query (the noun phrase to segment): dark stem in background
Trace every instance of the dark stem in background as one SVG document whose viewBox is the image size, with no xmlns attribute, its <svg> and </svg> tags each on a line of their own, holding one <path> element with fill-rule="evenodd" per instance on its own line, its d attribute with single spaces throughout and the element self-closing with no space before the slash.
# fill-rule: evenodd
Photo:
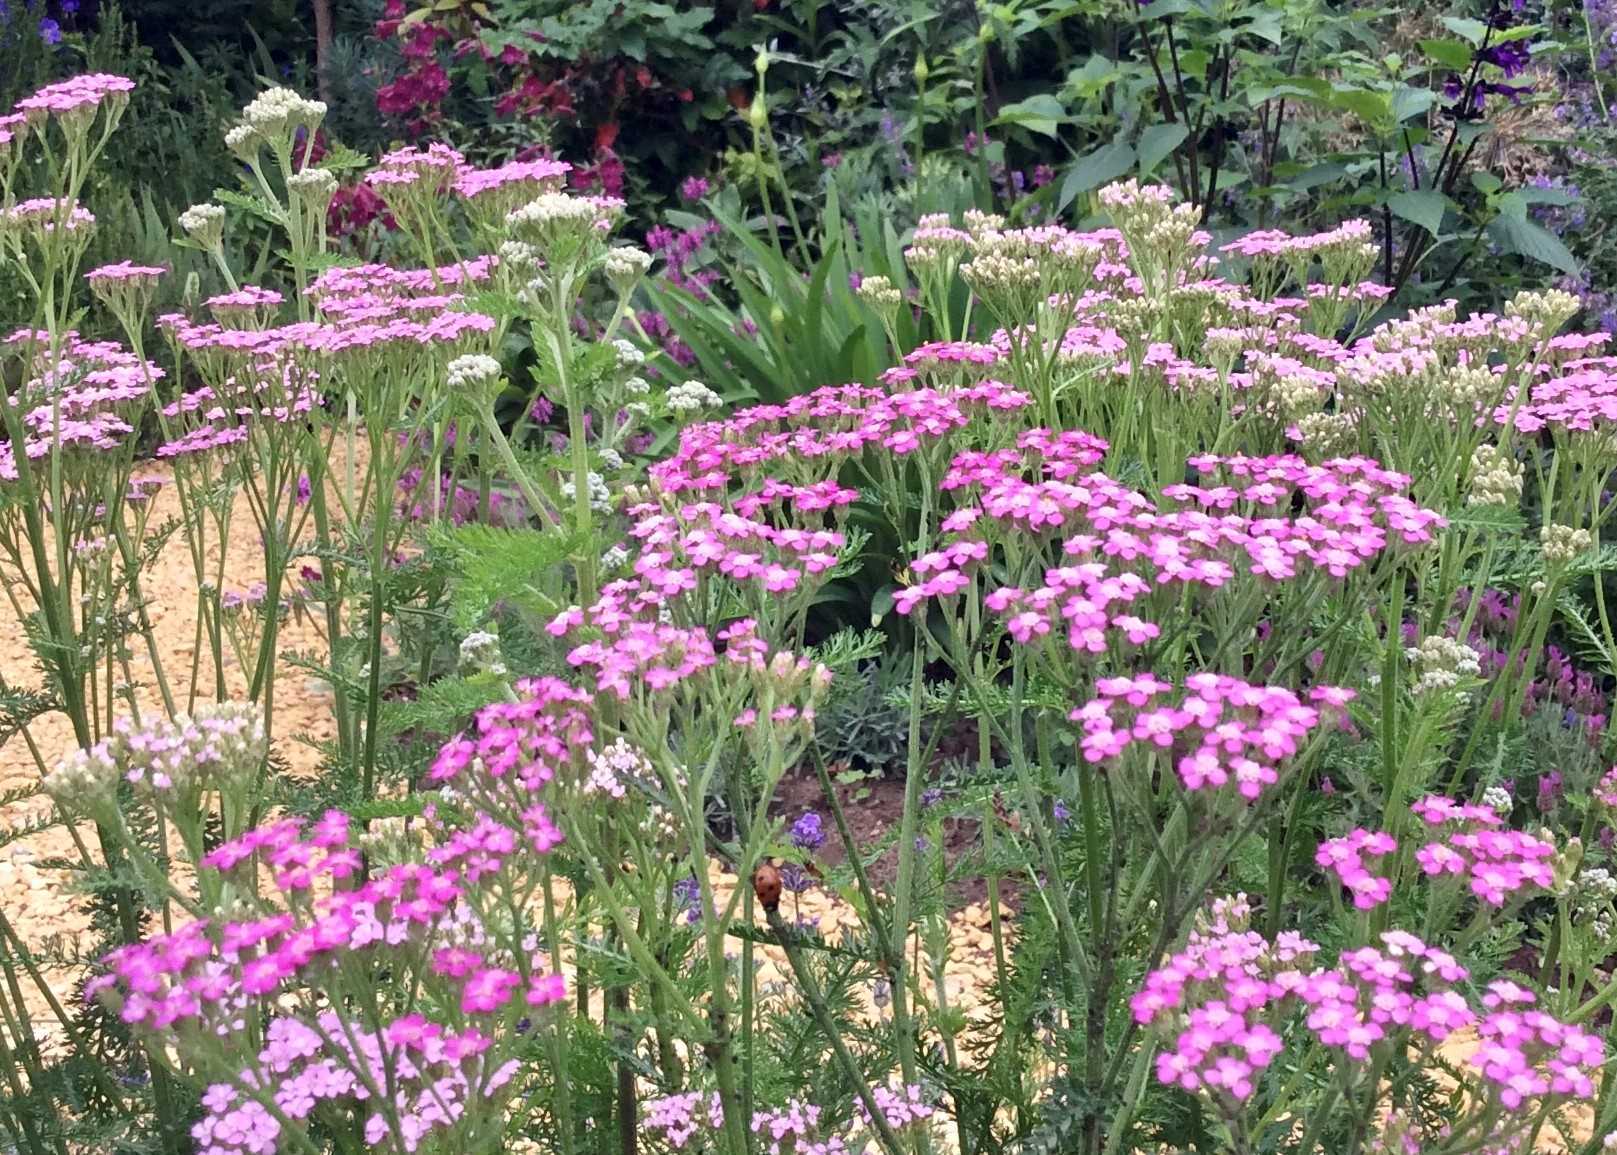
<svg viewBox="0 0 1617 1155">
<path fill-rule="evenodd" d="M 1388 179 L 1385 150 L 1380 150 L 1378 154 L 1378 169 L 1383 201 L 1382 210 L 1384 237 L 1383 257 L 1385 282 L 1390 286 L 1393 280 L 1394 246 L 1394 230 L 1391 207 L 1387 199 L 1388 187 Z"/>
<path fill-rule="evenodd" d="M 1483 58 L 1488 49 L 1494 29 L 1490 23 L 1487 27 L 1454 107 L 1454 124 L 1432 176 L 1430 187 L 1438 189 L 1445 197 L 1451 196 L 1459 176 L 1472 155 L 1480 136 L 1474 137 L 1461 153 L 1456 154 L 1455 150 L 1465 118 L 1463 114 L 1475 104 Z M 1402 261 L 1395 276 L 1389 272 L 1385 280 L 1395 299 L 1407 283 L 1420 259 L 1432 247 L 1422 239 L 1423 228 L 1412 223 Z M 1390 230 L 1387 244 L 1391 246 Z"/>
<path fill-rule="evenodd" d="M 329 74 L 330 52 L 333 38 L 332 15 L 332 0 L 312 0 L 315 30 L 316 64 L 316 82 L 320 100 L 330 103 L 331 99 Z"/>
<path fill-rule="evenodd" d="M 1142 32 L 1146 46 L 1146 54 L 1157 83 L 1159 108 L 1168 124 L 1179 123 L 1170 89 L 1157 57 L 1157 48 L 1148 27 Z M 1187 189 L 1191 188 L 1185 165 L 1185 154 L 1186 146 L 1183 142 L 1172 154 L 1180 188 Z"/>
<path fill-rule="evenodd" d="M 1205 203 L 1204 219 L 1210 224 L 1219 174 L 1226 149 L 1225 121 L 1221 113 L 1214 117 L 1212 128 L 1215 138 Z M 1221 106 L 1228 99 L 1229 85 L 1233 62 L 1228 47 L 1223 50 L 1221 59 L 1219 101 Z M 1202 117 L 1198 115 L 1198 130 L 1193 135 L 1200 138 L 1200 124 Z"/>
<path fill-rule="evenodd" d="M 1188 128 L 1190 124 L 1187 96 L 1171 17 L 1164 19 L 1165 33 L 1172 63 L 1176 90 L 1179 102 L 1180 116 Z M 1199 205 L 1200 191 L 1200 179 L 1198 153 L 1198 144 L 1195 133 L 1188 133 L 1186 140 L 1190 199 L 1193 206 Z"/>
</svg>

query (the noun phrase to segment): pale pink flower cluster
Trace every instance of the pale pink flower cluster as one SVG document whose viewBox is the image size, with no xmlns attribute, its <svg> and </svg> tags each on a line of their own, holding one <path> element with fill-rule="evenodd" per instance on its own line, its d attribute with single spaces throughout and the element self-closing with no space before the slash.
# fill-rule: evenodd
<svg viewBox="0 0 1617 1155">
<path fill-rule="evenodd" d="M 110 97 L 125 96 L 134 90 L 135 85 L 132 80 L 118 75 L 102 73 L 86 73 L 44 86 L 31 95 L 16 102 L 15 108 L 23 113 L 60 114 L 97 106 Z"/>
<path fill-rule="evenodd" d="M 324 1106 L 361 1110 L 366 1144 L 413 1151 L 435 1130 L 451 1127 L 464 1116 L 470 1099 L 494 1099 L 512 1082 L 520 1067 L 517 1059 L 495 1060 L 493 1039 L 477 1029 L 447 1030 L 416 1015 L 402 1016 L 377 1033 L 346 1022 L 329 1010 L 319 1015 L 313 1026 L 294 1016 L 272 1018 L 264 1033 L 265 1044 L 253 1059 L 244 1059 L 239 1077 L 243 1085 L 213 1084 L 202 1097 L 203 1115 L 190 1132 L 201 1155 L 240 1155 L 278 1150 L 284 1120 L 301 1124 Z M 375 1104 L 375 1088 L 390 1098 L 392 1119 Z M 273 1101 L 276 1113 L 266 1108 L 257 1096 Z"/>
<path fill-rule="evenodd" d="M 4 343 L 15 349 L 31 350 L 32 359 L 23 369 L 28 375 L 6 400 L 13 406 L 25 406 L 21 420 L 29 435 L 24 449 L 30 460 L 42 460 L 54 452 L 103 453 L 123 446 L 133 430 L 140 409 L 149 400 L 154 383 L 165 375 L 158 366 L 139 358 L 114 341 L 86 342 L 71 330 L 60 335 L 55 363 L 51 361 L 50 334 L 20 330 L 9 335 Z M 18 478 L 13 444 L 0 444 L 0 480 L 13 481 Z"/>
<path fill-rule="evenodd" d="M 1316 851 L 1315 860 L 1317 865 L 1334 875 L 1351 894 L 1356 909 L 1367 910 L 1386 902 L 1391 896 L 1391 880 L 1374 872 L 1380 866 L 1375 860 L 1397 851 L 1397 841 L 1386 833 L 1357 828 L 1344 836 L 1323 841 Z"/>
<path fill-rule="evenodd" d="M 551 159 L 540 159 L 531 161 L 514 161 L 492 169 L 461 168 L 455 181 L 454 190 L 464 198 L 475 199 L 494 190 L 515 190 L 534 195 L 546 190 L 555 188 L 571 169 L 571 164 Z"/>
<path fill-rule="evenodd" d="M 1614 767 L 1603 775 L 1594 788 L 1592 794 L 1595 801 L 1607 807 L 1617 811 L 1617 767 Z"/>
<path fill-rule="evenodd" d="M 1351 1062 L 1369 1062 L 1375 1049 L 1404 1037 L 1439 1045 L 1457 1030 L 1473 1026 L 1484 1043 L 1467 1061 L 1508 1111 L 1549 1096 L 1588 1098 L 1606 1053 L 1600 1039 L 1541 1012 L 1516 1009 L 1533 1001 L 1531 993 L 1505 980 L 1492 983 L 1480 1014 L 1457 988 L 1469 974 L 1450 954 L 1400 930 L 1381 935 L 1381 946 L 1344 950 L 1335 968 L 1314 970 L 1311 959 L 1319 947 L 1288 933 L 1272 944 L 1240 922 L 1222 922 L 1211 931 L 1193 933 L 1185 948 L 1151 973 L 1131 1003 L 1135 1020 L 1158 1027 L 1173 1043 L 1157 1057 L 1158 1080 L 1191 1091 L 1207 1091 L 1237 1104 L 1251 1096 L 1261 1073 L 1285 1047 L 1272 1026 L 1286 1010 L 1300 1009 L 1309 1033 Z"/>
<path fill-rule="evenodd" d="M 652 466 L 649 474 L 659 490 L 670 495 L 698 491 L 727 491 L 733 483 L 757 480 L 767 467 L 787 472 L 812 468 L 825 477 L 834 476 L 841 463 L 868 450 L 904 456 L 966 428 L 980 415 L 1021 409 L 1032 403 L 1028 395 L 997 381 L 986 381 L 958 390 L 924 388 L 898 392 L 858 385 L 828 386 L 778 404 L 756 406 L 738 411 L 726 420 L 692 425 L 683 430 L 674 454 Z"/>
<path fill-rule="evenodd" d="M 94 226 L 95 218 L 91 212 L 77 203 L 57 198 L 43 197 L 17 202 L 5 211 L 6 219 L 14 225 L 30 226 L 46 234 L 53 234 L 59 226 L 67 233 L 77 233 Z"/>
<path fill-rule="evenodd" d="M 85 274 L 85 279 L 93 285 L 99 282 L 131 281 L 142 282 L 154 281 L 168 272 L 165 267 L 136 265 L 128 260 L 100 266 Z"/>
<path fill-rule="evenodd" d="M 1253 685 L 1228 676 L 1204 672 L 1188 675 L 1180 687 L 1151 675 L 1102 677 L 1095 682 L 1095 697 L 1072 711 L 1070 717 L 1081 729 L 1080 749 L 1086 762 L 1114 761 L 1132 746 L 1172 757 L 1185 790 L 1217 789 L 1233 782 L 1238 793 L 1250 803 L 1279 780 L 1279 764 L 1297 753 L 1301 740 L 1322 720 L 1319 707 L 1306 704 L 1290 691 L 1279 687 Z M 1314 689 L 1315 702 L 1351 697 L 1351 691 Z"/>
<path fill-rule="evenodd" d="M 1428 842 L 1416 852 L 1416 859 L 1427 876 L 1451 875 L 1468 880 L 1472 894 L 1490 906 L 1503 906 L 1510 896 L 1530 886 L 1546 890 L 1553 887 L 1555 847 L 1550 842 L 1524 832 L 1497 828 L 1503 823 L 1499 814 L 1490 807 L 1459 803 L 1435 795 L 1413 803 L 1410 810 L 1428 826 L 1444 828 L 1441 840 Z"/>
</svg>

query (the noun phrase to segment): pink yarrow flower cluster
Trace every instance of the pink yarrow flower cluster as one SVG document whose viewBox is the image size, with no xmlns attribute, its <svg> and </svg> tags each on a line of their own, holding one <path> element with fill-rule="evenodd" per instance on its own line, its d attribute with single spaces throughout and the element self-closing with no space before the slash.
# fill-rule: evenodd
<svg viewBox="0 0 1617 1155">
<path fill-rule="evenodd" d="M 1238 1104 L 1253 1096 L 1262 1073 L 1286 1045 L 1272 1026 L 1299 1012 L 1307 1031 L 1349 1062 L 1368 1063 L 1378 1047 L 1411 1043 L 1437 1045 L 1462 1028 L 1474 1027 L 1485 1043 L 1466 1061 L 1507 1111 L 1552 1096 L 1587 1098 L 1594 1093 L 1593 1077 L 1606 1058 L 1600 1039 L 1541 1012 L 1518 1009 L 1533 1004 L 1533 994 L 1506 980 L 1493 983 L 1479 1012 L 1457 988 L 1469 975 L 1451 955 L 1401 930 L 1382 934 L 1379 946 L 1344 950 L 1335 968 L 1315 969 L 1312 961 L 1320 948 L 1288 931 L 1271 943 L 1247 927 L 1248 909 L 1240 899 L 1215 904 L 1212 924 L 1194 931 L 1185 948 L 1149 974 L 1131 1004 L 1136 1022 L 1156 1027 L 1171 1043 L 1157 1057 L 1159 1081 Z"/>
<path fill-rule="evenodd" d="M 1430 796 L 1414 803 L 1410 810 L 1428 826 L 1441 829 L 1443 836 L 1422 846 L 1415 855 L 1423 871 L 1430 876 L 1450 875 L 1465 879 L 1474 895 L 1489 906 L 1502 907 L 1511 896 L 1529 887 L 1553 888 L 1555 847 L 1550 842 L 1525 832 L 1503 829 L 1501 816 L 1490 807 L 1456 803 L 1440 796 Z"/>
<path fill-rule="evenodd" d="M 1316 864 L 1336 877 L 1352 896 L 1355 908 L 1362 910 L 1372 909 L 1390 899 L 1392 887 L 1390 879 L 1374 872 L 1379 866 L 1377 860 L 1396 851 L 1398 842 L 1389 834 L 1357 828 L 1342 837 L 1324 840 L 1314 855 Z"/>
<path fill-rule="evenodd" d="M 1176 771 L 1186 791 L 1217 789 L 1230 784 L 1249 803 L 1280 780 L 1280 764 L 1297 753 L 1302 739 L 1321 721 L 1321 711 L 1284 688 L 1252 685 L 1225 675 L 1198 673 L 1186 677 L 1181 688 L 1151 675 L 1102 677 L 1095 684 L 1095 697 L 1072 711 L 1070 717 L 1081 729 L 1080 749 L 1087 763 L 1115 761 L 1131 747 L 1173 756 Z M 1315 691 L 1316 701 L 1338 699 L 1349 692 L 1337 690 L 1330 694 Z"/>
</svg>

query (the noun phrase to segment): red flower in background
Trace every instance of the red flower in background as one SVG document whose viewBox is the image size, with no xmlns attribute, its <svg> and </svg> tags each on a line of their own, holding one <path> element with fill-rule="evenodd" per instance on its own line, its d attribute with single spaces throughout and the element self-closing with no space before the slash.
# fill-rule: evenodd
<svg viewBox="0 0 1617 1155">
<path fill-rule="evenodd" d="M 574 168 L 571 174 L 572 183 L 575 188 L 586 191 L 599 190 L 602 194 L 610 196 L 621 196 L 624 187 L 625 167 L 617 155 L 610 147 L 597 149 L 592 165 Z M 612 137 L 616 135 L 616 127 L 614 123 Z"/>
<path fill-rule="evenodd" d="M 327 229 L 335 236 L 341 237 L 365 230 L 373 221 L 380 220 L 384 228 L 391 232 L 397 225 L 380 197 L 372 188 L 361 181 L 355 184 L 339 187 L 335 193 L 328 209 Z"/>
</svg>

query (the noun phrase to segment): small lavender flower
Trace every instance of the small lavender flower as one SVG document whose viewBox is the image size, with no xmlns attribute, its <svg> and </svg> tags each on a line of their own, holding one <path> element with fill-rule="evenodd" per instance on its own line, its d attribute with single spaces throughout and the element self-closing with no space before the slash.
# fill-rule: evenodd
<svg viewBox="0 0 1617 1155">
<path fill-rule="evenodd" d="M 824 844 L 826 837 L 821 816 L 816 811 L 807 811 L 796 820 L 790 829 L 789 835 L 792 842 L 798 849 L 808 852 L 816 851 Z"/>
<path fill-rule="evenodd" d="M 687 923 L 698 922 L 701 903 L 701 893 L 699 881 L 693 876 L 689 876 L 676 882 L 673 887 L 673 895 L 677 907 Z"/>
</svg>

